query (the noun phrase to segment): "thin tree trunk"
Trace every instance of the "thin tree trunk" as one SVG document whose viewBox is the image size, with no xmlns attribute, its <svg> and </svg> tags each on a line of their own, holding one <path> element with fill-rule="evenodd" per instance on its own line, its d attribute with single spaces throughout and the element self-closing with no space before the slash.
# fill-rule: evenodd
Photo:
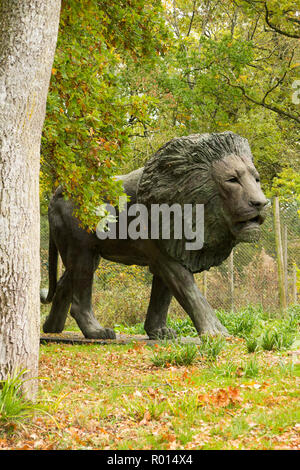
<svg viewBox="0 0 300 470">
<path fill-rule="evenodd" d="M 229 261 L 229 268 L 230 286 L 230 294 L 231 310 L 234 311 L 234 258 L 233 249 L 230 254 Z"/>
<path fill-rule="evenodd" d="M 39 203 L 39 164 L 41 135 L 45 112 L 46 100 L 57 36 L 60 10 L 60 0 L 1 0 L 0 5 L 0 241 L 0 379 L 4 379 L 18 369 L 28 369 L 27 378 L 36 377 L 38 370 L 39 330 L 40 303 L 39 298 L 40 270 L 39 254 L 40 234 Z M 37 380 L 29 380 L 24 387 L 24 393 L 29 398 L 34 398 L 37 387 Z"/>
<path fill-rule="evenodd" d="M 275 235 L 276 247 L 277 266 L 278 274 L 279 299 L 280 305 L 280 310 L 282 314 L 286 308 L 285 282 L 284 279 L 284 265 L 282 245 L 280 223 L 280 212 L 279 201 L 278 197 L 274 197 L 273 204 L 273 214 Z"/>
</svg>

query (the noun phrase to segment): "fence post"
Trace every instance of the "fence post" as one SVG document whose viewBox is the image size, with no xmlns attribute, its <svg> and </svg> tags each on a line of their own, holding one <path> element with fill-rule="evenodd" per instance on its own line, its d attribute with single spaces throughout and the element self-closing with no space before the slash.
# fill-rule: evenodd
<svg viewBox="0 0 300 470">
<path fill-rule="evenodd" d="M 273 213 L 274 225 L 276 248 L 276 254 L 277 264 L 278 278 L 279 294 L 280 310 L 282 314 L 286 308 L 285 282 L 284 277 L 284 266 L 282 245 L 280 223 L 280 210 L 279 201 L 278 197 L 274 197 L 273 202 Z"/>
<path fill-rule="evenodd" d="M 288 305 L 288 237 L 287 226 L 288 225 L 284 224 L 283 229 L 283 251 L 284 271 L 284 275 L 285 291 L 286 301 Z"/>
<path fill-rule="evenodd" d="M 231 310 L 234 311 L 234 266 L 233 249 L 230 254 L 229 261 L 229 269 L 230 287 L 230 292 L 231 306 Z"/>
<path fill-rule="evenodd" d="M 297 304 L 297 269 L 296 264 L 293 264 L 293 303 L 296 304 Z"/>
</svg>

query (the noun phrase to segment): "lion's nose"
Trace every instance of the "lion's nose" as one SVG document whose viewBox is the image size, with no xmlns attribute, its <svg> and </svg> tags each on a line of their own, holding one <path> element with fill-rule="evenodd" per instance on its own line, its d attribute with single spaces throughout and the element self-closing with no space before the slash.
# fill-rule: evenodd
<svg viewBox="0 0 300 470">
<path fill-rule="evenodd" d="M 249 205 L 253 207 L 259 211 L 263 209 L 268 203 L 267 199 L 263 198 L 264 199 L 253 199 L 249 201 Z"/>
</svg>

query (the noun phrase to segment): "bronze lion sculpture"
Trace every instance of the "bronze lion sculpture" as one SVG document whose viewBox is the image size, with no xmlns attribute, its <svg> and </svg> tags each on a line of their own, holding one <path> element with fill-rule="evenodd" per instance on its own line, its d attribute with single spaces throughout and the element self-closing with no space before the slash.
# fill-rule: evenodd
<svg viewBox="0 0 300 470">
<path fill-rule="evenodd" d="M 150 339 L 174 337 L 175 333 L 166 326 L 167 312 L 173 295 L 190 317 L 199 335 L 204 334 L 227 334 L 227 330 L 220 322 L 195 283 L 193 274 L 221 264 L 229 255 L 234 246 L 240 242 L 251 242 L 258 239 L 261 225 L 265 218 L 265 209 L 268 202 L 261 190 L 259 176 L 254 164 L 248 140 L 230 132 L 175 137 L 159 149 L 144 167 L 120 177 L 126 194 L 130 196 L 129 206 L 137 202 L 149 208 L 154 204 L 191 204 L 192 212 L 199 203 L 204 206 L 204 243 L 200 250 L 185 250 L 186 239 L 165 238 L 150 239 L 99 239 L 95 231 L 89 233 L 80 227 L 79 222 L 73 215 L 74 204 L 69 200 L 64 200 L 62 188 L 58 188 L 51 200 L 48 212 L 50 233 L 49 240 L 49 290 L 47 295 L 41 291 L 41 302 L 52 303 L 52 308 L 43 326 L 44 332 L 58 333 L 63 330 L 69 309 L 85 338 L 115 339 L 114 329 L 101 327 L 94 315 L 91 303 L 93 276 L 101 258 L 129 265 L 148 266 L 153 276 L 151 294 L 144 327 Z M 58 251 L 65 267 L 65 272 L 58 281 L 56 276 Z"/>
</svg>

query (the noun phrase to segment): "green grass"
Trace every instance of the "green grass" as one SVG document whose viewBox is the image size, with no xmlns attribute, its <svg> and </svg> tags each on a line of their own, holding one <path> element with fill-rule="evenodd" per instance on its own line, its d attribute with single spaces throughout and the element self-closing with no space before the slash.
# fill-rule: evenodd
<svg viewBox="0 0 300 470">
<path fill-rule="evenodd" d="M 46 398 L 53 406 L 49 409 L 58 423 L 46 417 L 32 418 L 26 423 L 27 431 L 18 430 L 18 437 L 2 434 L 1 439 L 7 439 L 7 447 L 12 448 L 19 443 L 37 448 L 50 445 L 55 449 L 156 449 L 235 449 L 276 448 L 280 435 L 280 445 L 292 445 L 299 416 L 297 410 L 298 394 L 297 375 L 300 369 L 284 351 L 265 352 L 261 349 L 252 354 L 247 353 L 244 340 L 234 339 L 222 342 L 222 348 L 213 361 L 209 360 L 207 353 L 212 347 L 212 341 L 219 338 L 209 338 L 202 343 L 202 348 L 206 350 L 206 355 L 200 353 L 201 346 L 189 345 L 172 342 L 164 342 L 156 348 L 137 343 L 127 345 L 68 345 L 48 344 L 41 347 L 40 373 L 51 376 L 51 381 L 42 381 L 40 387 L 40 402 Z M 186 364 L 186 351 L 197 351 L 190 365 Z M 153 367 L 153 358 L 155 354 L 162 360 L 158 367 Z M 28 444 L 28 437 L 38 433 L 37 442 Z"/>
<path fill-rule="evenodd" d="M 254 307 L 250 306 L 243 309 L 238 312 L 234 312 L 218 311 L 217 315 L 219 319 L 228 330 L 229 333 L 234 336 L 243 337 L 247 336 L 252 333 L 255 327 L 257 327 L 258 323 L 262 321 L 264 317 L 264 313 L 260 307 Z"/>
<path fill-rule="evenodd" d="M 245 339 L 248 352 L 254 352 L 261 347 L 269 350 L 278 349 L 276 350 L 290 348 L 294 341 L 299 328 L 300 318 L 300 307 L 297 305 L 289 307 L 286 311 L 284 318 L 277 316 L 273 316 L 263 310 L 261 306 L 251 306 L 251 305 L 236 312 L 229 312 L 222 310 L 216 311 L 216 315 L 231 335 Z M 175 318 L 169 317 L 166 325 L 176 331 L 178 337 L 186 336 L 197 337 L 197 333 L 189 317 L 180 318 Z M 145 334 L 143 323 L 138 323 L 135 325 L 116 325 L 116 331 L 131 334 Z"/>
<path fill-rule="evenodd" d="M 224 338 L 220 336 L 218 337 L 211 337 L 207 335 L 203 335 L 202 337 L 201 335 L 201 340 L 199 350 L 200 348 L 200 354 L 208 360 L 215 361 L 218 356 L 226 344 Z"/>
<path fill-rule="evenodd" d="M 272 317 L 258 308 L 243 309 L 246 318 L 242 322 L 242 313 L 221 313 L 227 326 L 238 332 L 238 336 L 225 339 L 218 337 L 203 336 L 199 344 L 186 344 L 181 341 L 164 341 L 152 347 L 142 343 L 98 345 L 80 345 L 46 344 L 41 346 L 40 357 L 40 374 L 52 379 L 40 382 L 38 405 L 46 401 L 53 420 L 47 415 L 23 414 L 27 429 L 16 427 L 13 433 L 8 433 L 4 426 L 0 433 L 0 448 L 65 449 L 100 449 L 123 450 L 148 449 L 158 450 L 207 449 L 259 449 L 294 448 L 299 441 L 299 386 L 300 368 L 296 349 L 292 354 L 288 349 L 300 348 L 298 326 L 300 317 L 298 308 L 289 309 L 284 317 Z M 190 336 L 192 326 L 189 319 L 171 319 L 170 326 L 183 336 L 183 331 Z M 6 411 L 21 398 L 17 382 L 15 387 L 11 386 L 14 392 L 5 392 Z M 268 350 L 262 348 L 267 339 L 273 347 Z M 132 332 L 141 332 L 141 324 L 132 328 Z M 18 414 L 14 411 L 7 411 L 7 418 Z M 255 318 L 255 323 L 250 319 L 252 313 Z"/>
<path fill-rule="evenodd" d="M 8 375 L 7 379 L 0 382 L 0 422 L 5 423 L 9 423 L 21 421 L 33 415 L 35 411 L 40 411 L 41 409 L 40 405 L 25 399 L 22 394 L 22 388 L 27 379 L 22 378 L 26 374 L 27 370 L 20 370 L 22 371 L 17 371 L 12 375 Z"/>
<path fill-rule="evenodd" d="M 190 365 L 194 363 L 199 353 L 199 348 L 194 344 L 183 344 L 179 342 L 164 342 L 166 343 L 153 349 L 153 353 L 151 359 L 154 366 L 159 367 L 167 367 L 171 365 L 182 366 L 186 366 Z"/>
<path fill-rule="evenodd" d="M 243 368 L 244 370 L 244 375 L 246 378 L 257 377 L 259 374 L 259 365 L 257 360 L 256 357 L 252 357 L 246 362 Z"/>
<path fill-rule="evenodd" d="M 249 336 L 245 338 L 247 351 L 249 353 L 253 353 L 258 350 L 259 346 L 259 340 L 257 337 L 249 335 Z"/>
</svg>

